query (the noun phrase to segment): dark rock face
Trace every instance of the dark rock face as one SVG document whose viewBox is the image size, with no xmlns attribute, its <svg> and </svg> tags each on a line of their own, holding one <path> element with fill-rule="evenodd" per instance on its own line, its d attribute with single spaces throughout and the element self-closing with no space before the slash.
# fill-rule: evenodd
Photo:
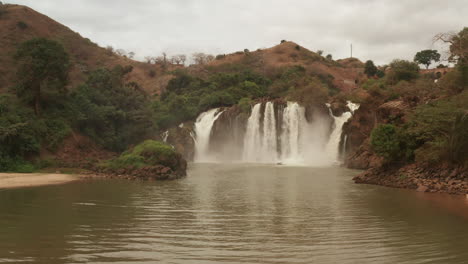
<svg viewBox="0 0 468 264">
<path fill-rule="evenodd" d="M 195 152 L 195 143 L 192 137 L 191 133 L 193 133 L 193 122 L 187 122 L 180 126 L 174 127 L 168 130 L 167 143 L 173 146 L 176 151 L 182 154 L 182 155 L 186 160 L 191 161 L 193 160 Z"/>
<path fill-rule="evenodd" d="M 356 169 L 365 169 L 377 167 L 381 166 L 383 162 L 383 159 L 372 152 L 370 148 L 370 139 L 368 138 L 358 147 L 359 148 L 348 156 L 345 161 L 345 165 L 349 168 Z"/>
<path fill-rule="evenodd" d="M 346 143 L 345 152 L 347 155 L 345 158 L 345 165 L 351 168 L 356 168 L 363 169 L 368 168 L 369 164 L 367 160 L 371 155 L 369 143 L 363 144 L 370 136 L 370 134 L 376 123 L 376 114 L 375 110 L 377 107 L 372 104 L 368 104 L 364 103 L 356 110 L 354 114 L 343 126 L 341 142 L 344 142 L 344 137 L 346 134 Z"/>
<path fill-rule="evenodd" d="M 134 180 L 173 180 L 182 178 L 186 176 L 186 170 L 187 162 L 181 162 L 178 167 L 175 171 L 168 167 L 162 165 L 146 166 L 142 168 L 129 168 L 114 170 L 101 170 L 97 172 L 109 178 L 120 178 Z"/>
<path fill-rule="evenodd" d="M 340 116 L 345 112 L 349 112 L 350 110 L 346 104 L 346 102 L 342 102 L 337 101 L 330 103 L 330 109 L 333 115 L 336 116 Z"/>
<path fill-rule="evenodd" d="M 390 101 L 383 104 L 378 107 L 376 111 L 377 121 L 379 123 L 389 123 L 390 121 L 395 124 L 396 123 L 403 123 L 405 120 L 405 116 L 408 109 L 409 109 L 409 105 L 404 102 L 405 101 L 399 100 L 393 100 L 395 101 Z"/>
<path fill-rule="evenodd" d="M 249 112 L 244 112 L 236 105 L 231 107 L 222 109 L 223 112 L 214 123 L 211 132 L 209 149 L 214 153 L 219 153 L 221 157 L 229 157 L 229 155 L 240 156 L 240 152 L 242 149 L 247 122 L 250 114 Z"/>
</svg>

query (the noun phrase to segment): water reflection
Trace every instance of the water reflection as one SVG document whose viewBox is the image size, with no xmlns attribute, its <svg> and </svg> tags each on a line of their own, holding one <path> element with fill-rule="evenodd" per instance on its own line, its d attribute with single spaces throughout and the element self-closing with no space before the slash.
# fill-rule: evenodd
<svg viewBox="0 0 468 264">
<path fill-rule="evenodd" d="M 357 172 L 340 168 L 319 168 L 275 166 L 192 164 L 187 179 L 169 182 L 146 182 L 106 181 L 74 183 L 66 185 L 4 191 L 0 192 L 0 209 L 2 213 L 0 224 L 0 262 L 13 263 L 23 260 L 36 263 L 101 263 L 110 262 L 133 263 L 155 262 L 170 263 L 436 263 L 463 263 L 468 257 L 466 251 L 468 227 L 466 219 L 433 202 L 408 191 L 353 184 L 350 178 Z"/>
</svg>

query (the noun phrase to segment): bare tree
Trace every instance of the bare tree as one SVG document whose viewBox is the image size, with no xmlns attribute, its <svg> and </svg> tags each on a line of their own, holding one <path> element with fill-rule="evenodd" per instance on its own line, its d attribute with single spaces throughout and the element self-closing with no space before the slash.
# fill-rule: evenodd
<svg viewBox="0 0 468 264">
<path fill-rule="evenodd" d="M 132 51 L 128 53 L 128 57 L 131 59 L 134 58 L 135 54 L 136 53 Z"/>
<path fill-rule="evenodd" d="M 192 54 L 192 57 L 195 63 L 195 64 L 202 65 L 207 63 L 213 60 L 214 60 L 215 57 L 212 55 L 207 54 L 199 52 L 200 53 L 196 53 Z"/>
<path fill-rule="evenodd" d="M 146 62 L 146 63 L 151 64 L 153 61 L 153 57 L 149 56 L 145 56 L 144 58 Z"/>
<path fill-rule="evenodd" d="M 127 56 L 127 52 L 125 50 L 121 49 L 117 49 L 116 51 L 115 49 L 115 53 L 120 56 Z"/>
<path fill-rule="evenodd" d="M 180 59 L 178 55 L 173 55 L 175 56 L 172 56 L 170 60 L 172 64 L 176 64 L 179 65 L 180 63 Z"/>
<path fill-rule="evenodd" d="M 460 61 L 458 60 L 464 61 L 468 60 L 468 28 L 465 27 L 463 30 L 458 33 L 440 33 L 435 36 L 433 40 L 435 43 L 440 41 L 445 43 L 450 44 L 449 50 L 449 61 Z"/>
<path fill-rule="evenodd" d="M 185 66 L 186 56 L 187 55 L 182 54 L 178 56 L 180 57 L 179 58 L 183 66 L 184 64 Z"/>
</svg>

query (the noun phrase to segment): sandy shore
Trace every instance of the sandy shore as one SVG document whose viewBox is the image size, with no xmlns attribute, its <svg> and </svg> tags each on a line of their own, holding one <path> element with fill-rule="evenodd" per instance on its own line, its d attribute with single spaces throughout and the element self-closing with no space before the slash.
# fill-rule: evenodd
<svg viewBox="0 0 468 264">
<path fill-rule="evenodd" d="M 9 188 L 27 187 L 58 184 L 61 184 L 77 180 L 80 178 L 79 176 L 66 174 L 60 174 L 38 173 L 0 173 L 0 189 Z"/>
</svg>

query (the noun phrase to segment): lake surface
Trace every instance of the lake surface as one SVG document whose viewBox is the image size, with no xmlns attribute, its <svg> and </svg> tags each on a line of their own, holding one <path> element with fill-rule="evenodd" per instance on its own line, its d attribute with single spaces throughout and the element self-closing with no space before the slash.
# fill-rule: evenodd
<svg viewBox="0 0 468 264">
<path fill-rule="evenodd" d="M 462 197 L 433 195 L 375 186 L 354 184 L 351 179 L 358 172 L 341 168 L 322 168 L 242 165 L 190 164 L 189 176 L 181 180 L 166 182 L 145 182 L 114 180 L 92 180 L 54 186 L 5 190 L 0 190 L 0 263 L 243 263 L 468 263 L 468 202 Z"/>
</svg>

